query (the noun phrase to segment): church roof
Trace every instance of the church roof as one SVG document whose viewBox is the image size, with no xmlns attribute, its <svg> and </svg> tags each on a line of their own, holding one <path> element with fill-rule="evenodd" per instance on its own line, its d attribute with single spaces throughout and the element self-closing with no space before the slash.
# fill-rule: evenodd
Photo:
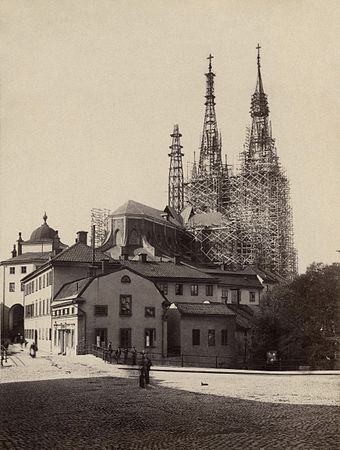
<svg viewBox="0 0 340 450">
<path fill-rule="evenodd" d="M 112 216 L 130 215 L 135 216 L 142 216 L 164 222 L 169 222 L 164 218 L 165 212 L 141 203 L 132 200 L 128 200 L 128 201 L 115 210 L 112 214 Z M 170 216 L 169 220 L 172 224 L 183 227 L 182 226 L 181 222 L 171 215 Z"/>
<path fill-rule="evenodd" d="M 47 218 L 46 211 L 43 217 L 44 221 L 42 225 L 33 231 L 28 241 L 24 241 L 24 243 L 29 243 L 31 244 L 36 243 L 47 242 L 51 242 L 59 240 L 58 233 L 57 231 L 50 227 L 47 223 Z M 61 244 L 62 247 L 65 244 Z"/>
</svg>

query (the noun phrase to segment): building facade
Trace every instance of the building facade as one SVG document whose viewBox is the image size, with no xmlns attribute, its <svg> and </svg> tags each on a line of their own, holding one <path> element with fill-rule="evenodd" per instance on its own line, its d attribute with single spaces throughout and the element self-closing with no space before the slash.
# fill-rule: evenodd
<svg viewBox="0 0 340 450">
<path fill-rule="evenodd" d="M 57 231 L 50 227 L 47 223 L 47 216 L 45 212 L 43 219 L 45 222 L 31 233 L 30 239 L 24 241 L 20 232 L 17 242 L 13 247 L 11 258 L 0 263 L 1 273 L 0 279 L 1 305 L 1 339 L 8 339 L 13 340 L 19 335 L 23 336 L 24 332 L 24 287 L 22 283 L 23 278 L 44 264 L 49 258 L 54 256 L 59 252 L 68 247 L 61 242 Z"/>
</svg>

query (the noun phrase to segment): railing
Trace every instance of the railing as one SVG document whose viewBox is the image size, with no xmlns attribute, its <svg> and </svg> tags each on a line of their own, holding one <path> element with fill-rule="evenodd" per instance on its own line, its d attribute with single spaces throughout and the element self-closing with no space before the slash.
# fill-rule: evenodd
<svg viewBox="0 0 340 450">
<path fill-rule="evenodd" d="M 328 360 L 316 361 L 311 365 L 300 359 L 284 359 L 273 362 L 269 362 L 260 359 L 248 360 L 247 362 L 241 361 L 236 361 L 232 357 L 227 357 L 195 354 L 197 355 L 183 354 L 169 354 L 165 357 L 160 353 L 154 352 L 150 349 L 143 353 L 151 360 L 153 365 L 161 366 L 184 367 L 191 367 L 212 368 L 221 369 L 225 368 L 232 369 L 257 370 L 271 371 L 308 370 L 330 370 L 334 369 L 334 361 Z M 134 361 L 131 348 L 125 357 L 124 350 L 122 350 L 117 362 L 114 349 L 110 354 L 107 348 L 91 345 L 82 348 L 78 348 L 77 354 L 91 354 L 102 359 L 108 363 L 115 364 L 120 364 L 133 365 Z M 140 365 L 142 361 L 143 352 L 137 351 L 136 360 L 136 365 Z"/>
</svg>

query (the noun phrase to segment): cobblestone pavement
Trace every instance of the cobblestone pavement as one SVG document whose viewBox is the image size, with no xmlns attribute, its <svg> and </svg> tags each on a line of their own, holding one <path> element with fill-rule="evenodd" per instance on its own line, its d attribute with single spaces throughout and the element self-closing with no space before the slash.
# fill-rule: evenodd
<svg viewBox="0 0 340 450">
<path fill-rule="evenodd" d="M 82 371 L 92 376 L 77 378 L 67 378 L 72 367 L 70 361 L 63 367 L 48 359 L 33 362 L 22 358 L 26 366 L 26 378 L 29 379 L 36 366 L 53 371 L 64 378 L 32 381 L 8 382 L 0 384 L 0 448 L 21 450 L 80 449 L 120 449 L 279 449 L 340 449 L 339 407 L 322 405 L 296 405 L 245 400 L 185 391 L 164 386 L 153 378 L 151 387 L 145 390 L 139 388 L 136 375 L 114 368 L 117 373 L 125 372 L 123 377 L 107 376 L 105 364 L 101 362 L 104 376 L 98 376 L 93 368 L 80 365 Z M 7 367 L 2 370 L 0 376 L 11 370 L 21 373 L 21 368 Z M 266 382 L 266 377 L 262 376 L 256 383 Z M 177 373 L 179 380 L 184 374 Z"/>
</svg>

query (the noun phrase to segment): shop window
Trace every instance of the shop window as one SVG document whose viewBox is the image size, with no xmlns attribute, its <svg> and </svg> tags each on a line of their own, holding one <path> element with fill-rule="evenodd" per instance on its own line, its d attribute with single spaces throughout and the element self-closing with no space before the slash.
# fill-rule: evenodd
<svg viewBox="0 0 340 450">
<path fill-rule="evenodd" d="M 223 329 L 222 331 L 221 329 L 221 345 L 227 345 L 228 343 L 228 331 L 227 329 Z"/>
<path fill-rule="evenodd" d="M 94 314 L 97 316 L 107 316 L 108 314 L 108 305 L 95 305 L 94 308 Z"/>
<path fill-rule="evenodd" d="M 192 332 L 192 345 L 200 345 L 200 330 L 198 329 L 193 329 Z"/>
<path fill-rule="evenodd" d="M 145 329 L 145 348 L 152 347 L 156 346 L 155 345 L 156 337 L 156 329 L 152 328 L 147 328 L 149 329 Z"/>
<path fill-rule="evenodd" d="M 95 343 L 97 346 L 98 347 L 106 347 L 107 343 L 107 328 L 99 328 L 95 329 Z"/>
<path fill-rule="evenodd" d="M 183 295 L 183 284 L 175 284 L 175 295 Z"/>
<path fill-rule="evenodd" d="M 120 295 L 120 315 L 123 316 L 131 316 L 132 314 L 132 299 L 131 295 Z"/>
<path fill-rule="evenodd" d="M 131 328 L 121 328 L 120 331 L 120 346 L 125 349 L 126 348 L 131 348 Z"/>
<path fill-rule="evenodd" d="M 153 317 L 154 319 L 155 315 L 155 307 L 145 307 L 145 317 Z"/>
<path fill-rule="evenodd" d="M 213 285 L 211 284 L 207 284 L 206 287 L 206 296 L 213 296 Z"/>
<path fill-rule="evenodd" d="M 10 269 L 9 273 L 11 274 L 15 274 L 15 267 L 10 267 Z"/>
<path fill-rule="evenodd" d="M 208 346 L 213 346 L 217 345 L 215 343 L 215 330 L 208 330 Z"/>
<path fill-rule="evenodd" d="M 169 294 L 168 293 L 168 284 L 166 283 L 160 283 L 159 282 L 158 287 L 160 291 L 161 292 L 165 295 Z"/>
<path fill-rule="evenodd" d="M 198 294 L 198 286 L 197 284 L 193 284 L 192 286 L 191 284 L 191 296 L 197 296 Z"/>
<path fill-rule="evenodd" d="M 9 292 L 15 292 L 15 284 L 14 282 L 10 282 L 9 285 Z"/>
</svg>

